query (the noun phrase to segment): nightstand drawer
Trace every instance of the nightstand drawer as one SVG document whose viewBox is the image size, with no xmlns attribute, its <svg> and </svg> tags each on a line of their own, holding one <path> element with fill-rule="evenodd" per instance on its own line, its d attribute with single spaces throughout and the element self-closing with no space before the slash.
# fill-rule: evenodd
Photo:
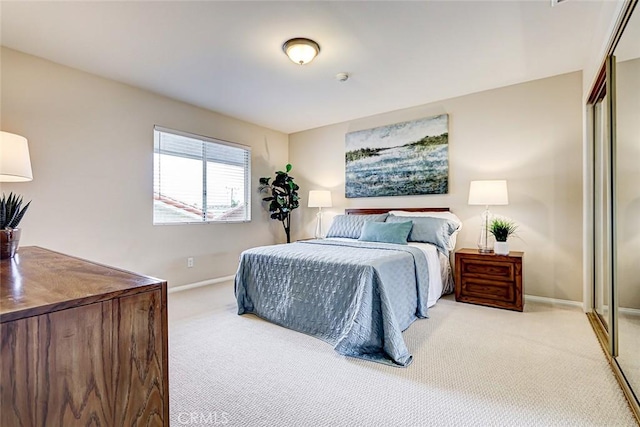
<svg viewBox="0 0 640 427">
<path fill-rule="evenodd" d="M 515 289 L 516 287 L 514 282 L 506 282 L 468 278 L 464 278 L 461 284 L 460 297 L 462 301 L 467 300 L 471 302 L 501 302 L 509 304 L 516 304 L 516 294 Z"/>
<path fill-rule="evenodd" d="M 515 280 L 515 265 L 512 263 L 498 262 L 500 261 L 485 260 L 469 259 L 460 258 L 462 274 L 468 277 L 475 276 L 494 280 L 513 281 Z"/>
</svg>

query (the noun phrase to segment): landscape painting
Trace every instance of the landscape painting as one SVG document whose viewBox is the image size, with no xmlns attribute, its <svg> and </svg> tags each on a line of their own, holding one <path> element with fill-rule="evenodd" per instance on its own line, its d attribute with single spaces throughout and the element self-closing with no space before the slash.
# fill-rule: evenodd
<svg viewBox="0 0 640 427">
<path fill-rule="evenodd" d="M 354 132 L 346 133 L 345 146 L 346 173 L 345 190 L 347 198 L 434 194 L 448 194 L 448 114 L 437 116 Z"/>
</svg>

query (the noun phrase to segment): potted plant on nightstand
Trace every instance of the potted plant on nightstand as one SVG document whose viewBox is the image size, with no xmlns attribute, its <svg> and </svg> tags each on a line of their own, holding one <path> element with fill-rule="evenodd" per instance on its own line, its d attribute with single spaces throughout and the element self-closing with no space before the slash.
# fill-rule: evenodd
<svg viewBox="0 0 640 427">
<path fill-rule="evenodd" d="M 22 207 L 22 197 L 10 193 L 8 197 L 4 193 L 0 199 L 0 259 L 13 258 L 18 247 L 21 231 L 18 227 L 31 202 Z"/>
<path fill-rule="evenodd" d="M 507 219 L 496 218 L 491 221 L 489 229 L 490 233 L 495 237 L 496 242 L 494 248 L 494 253 L 498 255 L 508 255 L 509 253 L 508 241 L 509 236 L 513 235 L 517 229 L 517 225 L 513 222 Z"/>
</svg>

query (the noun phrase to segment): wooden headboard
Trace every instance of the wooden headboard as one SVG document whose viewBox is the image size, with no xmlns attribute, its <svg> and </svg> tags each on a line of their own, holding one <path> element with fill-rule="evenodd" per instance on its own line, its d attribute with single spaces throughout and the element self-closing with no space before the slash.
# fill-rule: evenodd
<svg viewBox="0 0 640 427">
<path fill-rule="evenodd" d="M 434 208 L 430 207 L 426 207 L 422 208 L 353 208 L 345 209 L 345 214 L 350 215 L 382 214 L 390 211 L 399 210 L 411 212 L 426 212 L 430 211 L 435 212 L 447 212 L 451 209 L 444 207 L 438 207 Z"/>
</svg>

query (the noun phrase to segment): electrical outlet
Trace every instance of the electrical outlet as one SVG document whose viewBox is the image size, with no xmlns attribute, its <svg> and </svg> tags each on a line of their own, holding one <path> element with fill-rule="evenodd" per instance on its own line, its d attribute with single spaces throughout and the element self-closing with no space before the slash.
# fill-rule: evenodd
<svg viewBox="0 0 640 427">
<path fill-rule="evenodd" d="M 188 268 L 192 268 L 194 265 L 194 258 L 192 257 L 188 257 L 187 260 L 187 266 Z"/>
</svg>

